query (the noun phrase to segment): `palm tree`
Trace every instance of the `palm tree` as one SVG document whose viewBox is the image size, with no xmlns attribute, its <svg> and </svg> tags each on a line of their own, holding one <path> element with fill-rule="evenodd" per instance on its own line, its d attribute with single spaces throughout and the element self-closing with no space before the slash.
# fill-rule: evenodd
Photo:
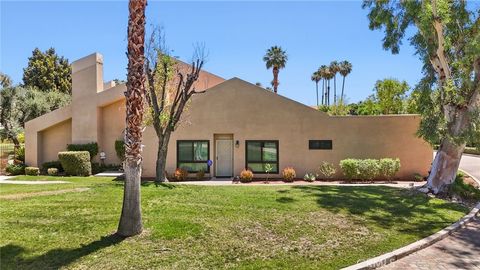
<svg viewBox="0 0 480 270">
<path fill-rule="evenodd" d="M 341 100 L 343 100 L 344 96 L 344 90 L 345 78 L 352 70 L 352 64 L 349 62 L 345 60 L 345 61 L 340 62 L 340 68 L 339 72 L 343 77 L 342 89 L 341 94 Z"/>
<path fill-rule="evenodd" d="M 317 107 L 319 106 L 318 89 L 318 83 L 321 79 L 320 73 L 318 69 L 317 71 L 314 72 L 311 77 L 311 80 L 315 82 L 316 86 L 316 95 Z"/>
<path fill-rule="evenodd" d="M 326 81 L 326 89 L 325 98 L 326 100 L 325 105 L 329 106 L 330 104 L 330 81 L 333 77 L 334 76 L 331 68 L 327 66 L 326 67 L 324 71 L 324 78 Z"/>
<path fill-rule="evenodd" d="M 319 69 L 318 68 L 318 72 L 321 80 L 322 79 L 323 79 L 322 86 L 322 105 L 325 105 L 325 91 L 326 85 L 325 74 L 327 67 L 326 65 L 321 65 Z"/>
<path fill-rule="evenodd" d="M 128 40 L 127 53 L 128 58 L 127 91 L 125 92 L 126 100 L 126 121 L 125 144 L 125 177 L 123 203 L 122 211 L 118 228 L 117 234 L 126 237 L 139 234 L 143 231 L 140 202 L 140 188 L 142 157 L 141 154 L 143 111 L 144 113 L 145 81 L 145 73 L 144 69 L 145 59 L 144 51 L 145 31 L 145 11 L 147 0 L 129 0 Z"/>
<path fill-rule="evenodd" d="M 279 84 L 278 79 L 279 70 L 285 67 L 286 63 L 288 59 L 286 52 L 287 51 L 282 50 L 282 48 L 278 46 L 274 46 L 267 50 L 267 51 L 264 57 L 263 56 L 263 60 L 266 64 L 266 68 L 268 69 L 272 68 L 273 74 L 273 78 L 272 85 L 275 93 L 277 93 L 277 89 Z"/>
<path fill-rule="evenodd" d="M 334 92 L 333 96 L 334 100 L 334 104 L 336 104 L 336 95 L 337 97 L 336 90 L 336 75 L 339 71 L 340 70 L 340 66 L 338 62 L 336 61 L 332 61 L 329 66 L 330 70 L 332 73 L 334 81 Z"/>
</svg>

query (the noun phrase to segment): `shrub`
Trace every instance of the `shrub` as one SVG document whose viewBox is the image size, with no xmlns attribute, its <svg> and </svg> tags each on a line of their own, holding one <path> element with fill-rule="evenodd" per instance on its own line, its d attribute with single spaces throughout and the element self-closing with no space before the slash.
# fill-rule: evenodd
<svg viewBox="0 0 480 270">
<path fill-rule="evenodd" d="M 454 181 L 451 185 L 448 186 L 448 193 L 459 196 L 460 197 L 465 200 L 479 201 L 480 199 L 480 190 L 471 185 L 468 184 L 464 182 L 464 177 L 463 173 L 458 173 Z"/>
<path fill-rule="evenodd" d="M 203 180 L 205 176 L 205 171 L 203 170 L 199 170 L 196 174 L 197 181 L 198 180 Z"/>
<path fill-rule="evenodd" d="M 42 172 L 44 173 L 48 172 L 48 169 L 51 168 L 55 168 L 59 171 L 57 172 L 62 172 L 63 170 L 62 166 L 60 162 L 61 161 L 50 161 L 42 164 Z"/>
<path fill-rule="evenodd" d="M 293 182 L 296 176 L 296 173 L 293 167 L 287 167 L 283 169 L 282 174 L 284 181 L 289 182 Z"/>
<path fill-rule="evenodd" d="M 47 174 L 50 176 L 57 176 L 59 171 L 57 168 L 48 168 L 47 170 Z"/>
<path fill-rule="evenodd" d="M 320 166 L 319 169 L 319 173 L 325 177 L 326 178 L 331 178 L 336 172 L 336 170 L 333 164 L 329 163 L 324 161 Z"/>
<path fill-rule="evenodd" d="M 240 181 L 243 182 L 251 182 L 253 178 L 253 176 L 254 176 L 252 171 L 247 169 L 245 169 L 241 171 L 240 176 Z"/>
<path fill-rule="evenodd" d="M 119 171 L 121 167 L 121 165 L 113 164 L 104 164 L 93 162 L 91 164 L 92 170 L 92 174 L 95 174 L 107 171 Z"/>
<path fill-rule="evenodd" d="M 341 160 L 339 165 L 343 173 L 348 180 L 357 179 L 359 178 L 359 160 L 357 159 L 343 159 L 345 160 Z"/>
<path fill-rule="evenodd" d="M 88 151 L 90 155 L 90 160 L 92 160 L 98 153 L 98 144 L 95 142 L 91 142 L 93 143 L 81 144 L 71 144 L 67 145 L 67 150 L 70 151 Z"/>
<path fill-rule="evenodd" d="M 379 160 L 373 159 L 364 159 L 359 161 L 359 173 L 360 179 L 365 180 L 369 180 L 371 181 L 379 175 L 380 171 Z"/>
<path fill-rule="evenodd" d="M 303 179 L 308 182 L 314 182 L 316 179 L 316 175 L 312 173 L 309 173 L 305 174 L 305 175 Z"/>
<path fill-rule="evenodd" d="M 6 172 L 10 174 L 11 175 L 21 175 L 25 174 L 25 165 L 23 164 L 10 164 L 6 166 Z"/>
<path fill-rule="evenodd" d="M 415 173 L 414 176 L 414 180 L 418 182 L 420 182 L 424 180 L 424 179 L 421 174 L 417 173 Z"/>
<path fill-rule="evenodd" d="M 177 168 L 174 174 L 174 178 L 178 181 L 182 181 L 187 179 L 188 175 L 188 171 L 182 168 Z"/>
<path fill-rule="evenodd" d="M 379 167 L 381 176 L 385 177 L 385 179 L 389 181 L 394 178 L 396 174 L 400 169 L 400 161 L 397 157 L 397 159 L 388 158 L 384 158 L 379 160 Z"/>
<path fill-rule="evenodd" d="M 123 140 L 116 140 L 115 143 L 115 149 L 117 157 L 123 162 L 125 159 L 125 144 Z"/>
<path fill-rule="evenodd" d="M 90 175 L 92 171 L 91 166 L 90 159 L 90 155 L 88 151 L 67 151 L 65 152 L 59 152 L 58 157 L 64 170 L 67 175 L 82 176 L 86 176 Z"/>
<path fill-rule="evenodd" d="M 25 147 L 22 146 L 16 149 L 16 159 L 19 160 L 24 163 L 25 161 Z"/>
<path fill-rule="evenodd" d="M 27 175 L 34 176 L 38 176 L 40 173 L 40 171 L 38 167 L 26 167 L 25 170 L 25 174 Z"/>
</svg>

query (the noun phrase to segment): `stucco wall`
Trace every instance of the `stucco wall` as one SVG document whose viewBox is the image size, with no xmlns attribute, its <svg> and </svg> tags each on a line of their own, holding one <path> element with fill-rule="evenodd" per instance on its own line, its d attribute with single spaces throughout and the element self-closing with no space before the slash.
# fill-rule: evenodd
<svg viewBox="0 0 480 270">
<path fill-rule="evenodd" d="M 120 164 L 121 162 L 117 157 L 114 145 L 116 140 L 123 140 L 123 132 L 125 128 L 125 117 L 126 113 L 124 100 L 121 100 L 114 103 L 108 105 L 100 109 L 101 118 L 100 133 L 101 135 L 98 141 L 100 151 L 104 151 L 106 154 L 105 164 Z"/>
<path fill-rule="evenodd" d="M 39 162 L 39 166 L 45 162 L 58 160 L 58 152 L 66 150 L 67 144 L 72 144 L 72 132 L 71 134 L 72 127 L 72 123 L 71 119 L 63 122 L 46 129 L 39 132 L 39 151 L 40 155 Z"/>
</svg>

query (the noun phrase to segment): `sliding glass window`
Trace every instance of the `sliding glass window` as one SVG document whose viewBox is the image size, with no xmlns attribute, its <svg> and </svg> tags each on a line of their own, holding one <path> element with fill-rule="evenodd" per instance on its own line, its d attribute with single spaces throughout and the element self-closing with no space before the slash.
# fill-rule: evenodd
<svg viewBox="0 0 480 270">
<path fill-rule="evenodd" d="M 270 166 L 271 170 L 269 173 L 278 173 L 279 169 L 279 156 L 278 141 L 272 140 L 265 141 L 253 140 L 246 140 L 246 168 L 250 169 L 253 173 L 265 173 Z"/>
</svg>

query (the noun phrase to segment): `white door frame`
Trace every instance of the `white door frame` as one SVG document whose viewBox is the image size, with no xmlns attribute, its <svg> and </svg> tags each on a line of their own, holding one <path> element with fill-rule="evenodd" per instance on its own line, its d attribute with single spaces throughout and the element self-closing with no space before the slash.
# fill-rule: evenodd
<svg viewBox="0 0 480 270">
<path fill-rule="evenodd" d="M 216 139 L 215 142 L 215 176 L 218 177 L 232 177 L 233 175 L 233 139 Z M 219 172 L 219 164 L 218 160 L 219 156 L 219 147 L 218 145 L 219 141 L 226 141 L 230 142 L 231 155 L 230 162 L 231 162 L 230 169 L 230 175 L 219 175 L 218 170 Z"/>
</svg>

